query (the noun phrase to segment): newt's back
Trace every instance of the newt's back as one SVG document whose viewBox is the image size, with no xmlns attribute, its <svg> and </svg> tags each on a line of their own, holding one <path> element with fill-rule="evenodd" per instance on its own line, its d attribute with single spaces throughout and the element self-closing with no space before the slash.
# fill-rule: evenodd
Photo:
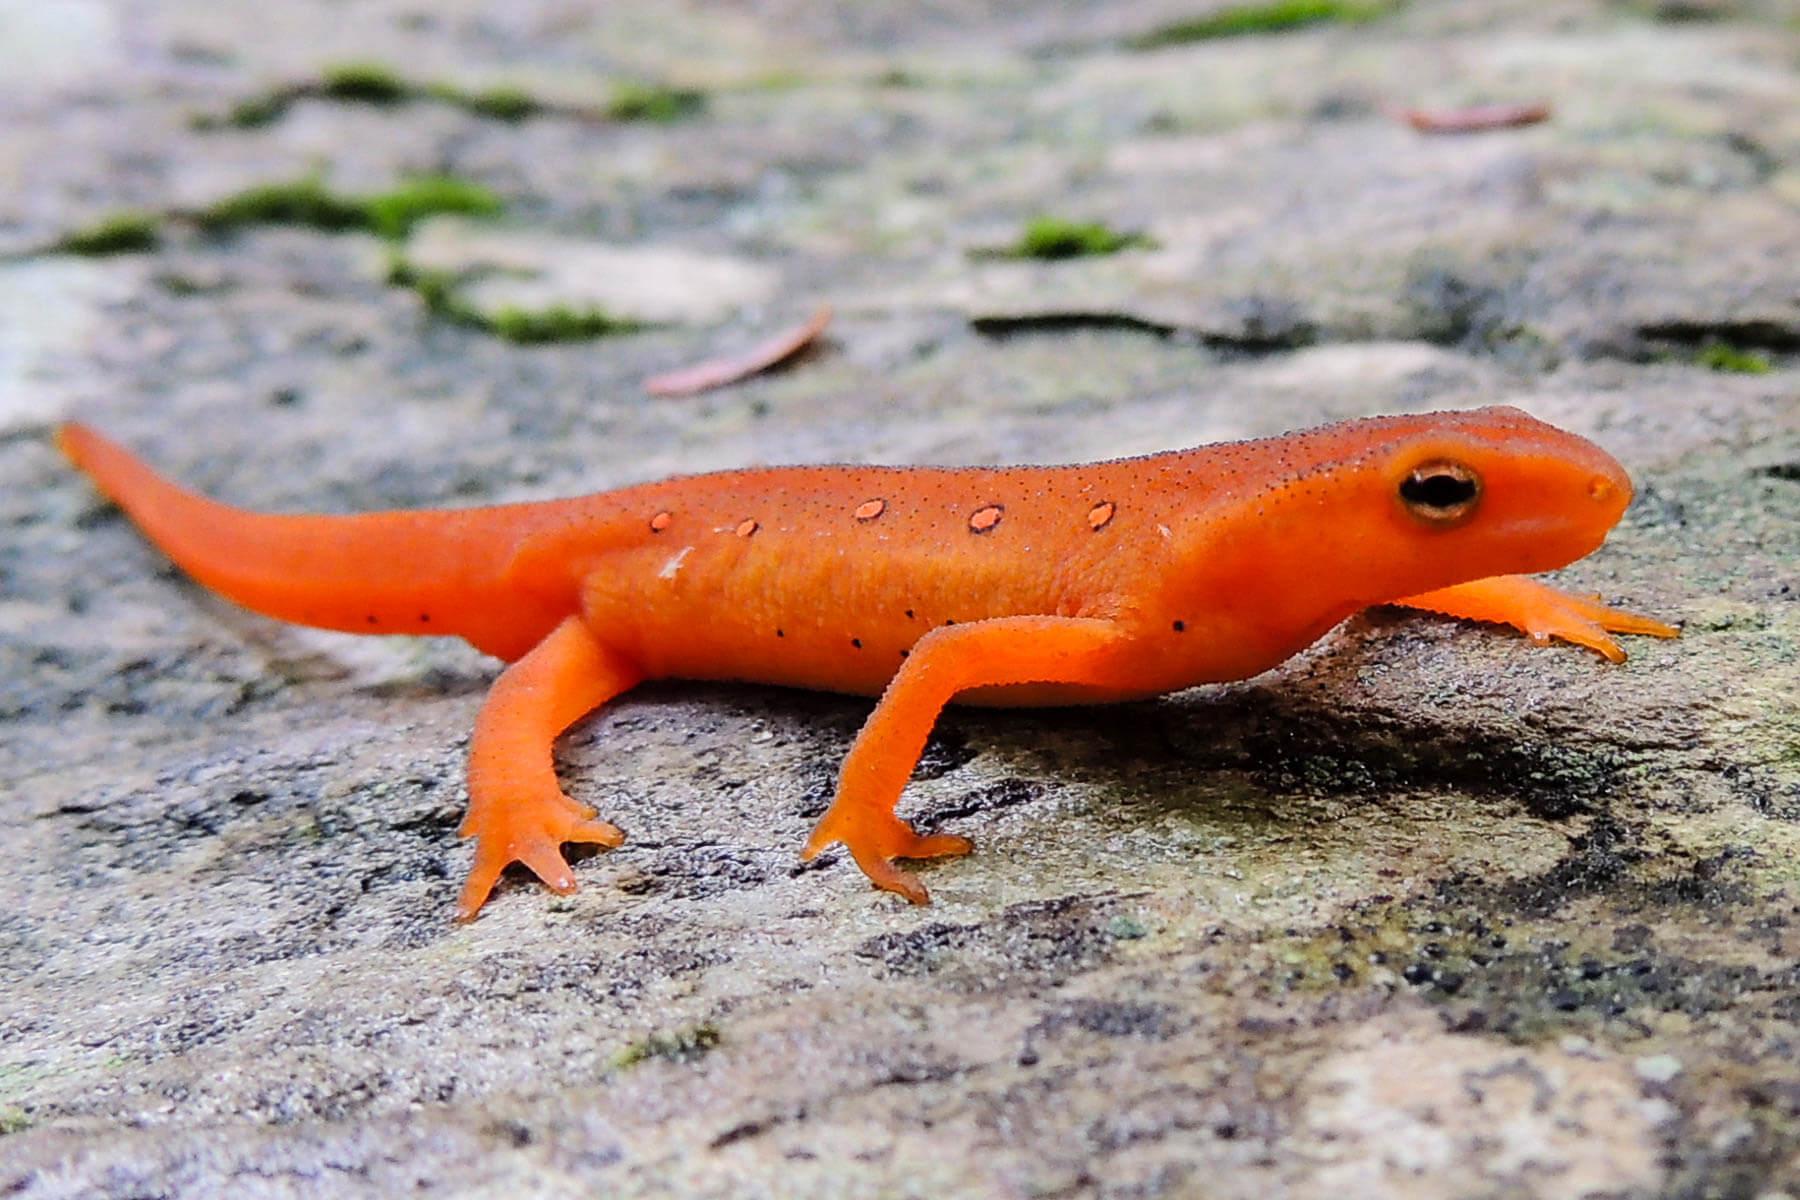
<svg viewBox="0 0 1800 1200">
<path fill-rule="evenodd" d="M 1019 613 L 1082 614 L 1109 609 L 1114 592 L 1165 552 L 1141 485 L 1116 463 L 1070 467 L 941 469 L 846 466 L 783 468 L 692 477 L 612 494 L 634 511 L 632 530 L 583 571 L 583 612 L 653 675 L 741 678 L 855 692 L 879 692 L 920 637 L 936 627 Z"/>
<path fill-rule="evenodd" d="M 651 676 L 734 678 L 863 693 L 880 693 L 921 636 L 947 625 L 1015 616 L 1096 617 L 1139 631 L 1145 692 L 1253 674 L 1291 654 L 1355 610 L 1466 572 L 1435 529 L 1401 512 L 1393 494 L 1393 461 L 1430 461 L 1433 447 L 1494 459 L 1494 469 L 1571 452 L 1566 436 L 1512 409 L 1369 419 L 1281 437 L 1072 466 L 990 468 L 790 467 L 687 477 L 589 498 L 609 508 L 605 553 L 557 563 L 578 581 L 587 623 Z M 1566 554 L 1540 537 L 1525 557 Z M 1599 459 L 1575 471 L 1618 471 Z M 1521 559 L 1506 569 L 1537 569 Z"/>
</svg>

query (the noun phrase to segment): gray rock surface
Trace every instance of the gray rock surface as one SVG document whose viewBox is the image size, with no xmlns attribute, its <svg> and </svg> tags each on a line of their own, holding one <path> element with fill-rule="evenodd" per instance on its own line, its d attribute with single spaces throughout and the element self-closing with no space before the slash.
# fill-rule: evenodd
<svg viewBox="0 0 1800 1200">
<path fill-rule="evenodd" d="M 1126 43 L 1208 4 L 478 3 L 60 0 L 0 14 L 0 788 L 0 1194 L 30 1197 L 504 1195 L 711 1196 L 1775 1196 L 1800 1194 L 1800 34 L 1788 3 L 1419 0 L 1375 19 L 1136 52 Z M 871 892 L 847 860 L 796 861 L 867 701 L 738 686 L 650 685 L 581 724 L 561 743 L 565 782 L 631 838 L 578 864 L 581 891 L 563 900 L 512 876 L 476 924 L 447 920 L 470 849 L 455 840 L 469 727 L 495 666 L 455 643 L 358 639 L 280 626 L 231 608 L 178 577 L 49 447 L 51 420 L 91 418 L 185 481 L 247 506 L 342 511 L 564 495 L 684 471 L 781 461 L 1065 461 L 1279 431 L 1340 416 L 1510 402 L 1604 442 L 1640 480 L 1640 499 L 1607 546 L 1564 580 L 1685 625 L 1679 642 L 1633 641 L 1624 667 L 1470 625 L 1373 612 L 1258 681 L 1104 711 L 950 714 L 907 795 L 911 815 L 978 840 L 973 858 L 927 868 L 929 910 Z M 260 225 L 210 235 L 188 218 L 235 192 L 312 173 L 342 194 L 372 195 L 426 171 L 485 184 L 508 208 L 487 224 L 432 223 L 394 244 L 366 232 Z M 628 335 L 528 347 L 434 312 L 389 272 L 412 249 L 501 304 L 627 305 L 669 289 L 581 279 L 583 263 L 725 281 Z M 789 370 L 685 401 L 645 398 L 640 380 L 794 321 L 825 301 L 840 313 L 826 345 Z M 1043 212 L 1149 234 L 1153 247 L 1055 263 L 991 257 Z M 1464 137 L 1421 137 L 1383 105 L 1548 99 L 1550 123 Z M 171 216 L 152 251 L 82 258 L 51 247 L 126 208 Z M 704 109 L 668 122 L 600 118 L 622 83 L 698 90 Z M 426 96 L 374 105 L 315 86 L 348 60 L 386 66 Z M 550 107 L 512 122 L 444 98 L 504 85 Z M 290 96 L 262 125 L 218 124 L 236 104 Z"/>
</svg>

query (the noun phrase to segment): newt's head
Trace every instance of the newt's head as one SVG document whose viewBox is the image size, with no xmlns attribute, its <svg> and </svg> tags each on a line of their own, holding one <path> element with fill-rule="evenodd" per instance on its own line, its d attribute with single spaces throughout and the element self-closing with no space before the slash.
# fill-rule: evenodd
<svg viewBox="0 0 1800 1200">
<path fill-rule="evenodd" d="M 1439 415 L 1416 431 L 1395 438 L 1374 461 L 1371 483 L 1385 494 L 1384 523 L 1395 540 L 1416 546 L 1418 554 L 1461 580 L 1499 574 L 1544 571 L 1565 565 L 1595 550 L 1622 516 L 1634 493 L 1622 466 L 1598 446 L 1507 406 Z"/>
<path fill-rule="evenodd" d="M 1597 549 L 1633 497 L 1624 469 L 1600 447 L 1508 406 L 1476 410 L 1376 418 L 1276 440 L 1288 467 L 1256 501 L 1279 542 L 1307 560 L 1305 575 L 1294 580 L 1298 590 L 1345 605 L 1362 606 L 1489 576 L 1538 572 L 1563 566 Z"/>
</svg>

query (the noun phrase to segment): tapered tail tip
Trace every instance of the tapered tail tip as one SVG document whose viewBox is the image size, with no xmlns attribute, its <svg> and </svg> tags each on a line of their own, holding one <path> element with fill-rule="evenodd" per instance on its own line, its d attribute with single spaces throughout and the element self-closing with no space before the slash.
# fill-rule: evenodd
<svg viewBox="0 0 1800 1200">
<path fill-rule="evenodd" d="M 58 425 L 53 432 L 52 439 L 54 444 L 61 453 L 77 466 L 81 464 L 80 454 L 85 444 L 90 443 L 95 435 L 90 428 L 79 422 L 65 422 Z"/>
</svg>

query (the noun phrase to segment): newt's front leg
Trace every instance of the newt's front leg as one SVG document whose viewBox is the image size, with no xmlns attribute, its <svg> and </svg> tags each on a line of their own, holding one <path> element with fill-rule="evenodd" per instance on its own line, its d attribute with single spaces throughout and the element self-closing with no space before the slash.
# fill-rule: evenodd
<svg viewBox="0 0 1800 1200">
<path fill-rule="evenodd" d="M 1616 632 L 1670 638 L 1679 636 L 1678 629 L 1651 619 L 1605 606 L 1596 601 L 1570 595 L 1526 576 L 1508 575 L 1491 577 L 1399 599 L 1390 603 L 1474 620 L 1506 624 L 1525 632 L 1536 642 L 1547 643 L 1553 636 L 1590 648 L 1614 662 L 1622 662 L 1627 655 L 1607 633 Z"/>
<path fill-rule="evenodd" d="M 815 828 L 801 855 L 809 860 L 834 843 L 843 842 L 874 886 L 901 894 L 914 904 L 928 904 L 928 893 L 914 876 L 892 865 L 895 858 L 928 858 L 965 854 L 972 848 L 967 838 L 951 835 L 921 836 L 893 811 L 943 707 L 958 693 L 972 688 L 1040 683 L 1106 685 L 1116 683 L 1116 650 L 1127 636 L 1116 623 L 1103 619 L 1024 616 L 992 619 L 936 629 L 915 643 L 907 660 L 890 683 L 845 760 L 833 804 Z"/>
<path fill-rule="evenodd" d="M 566 842 L 586 842 L 612 847 L 624 840 L 622 832 L 596 817 L 593 810 L 564 796 L 555 775 L 551 750 L 556 736 L 586 713 L 641 681 L 641 671 L 601 643 L 579 617 L 570 617 L 499 676 L 480 713 L 472 741 L 469 771 L 470 807 L 459 833 L 478 839 L 475 860 L 457 907 L 457 920 L 468 921 L 478 913 L 506 864 L 520 860 L 556 893 L 573 892 L 576 882 L 559 848 Z"/>
</svg>

